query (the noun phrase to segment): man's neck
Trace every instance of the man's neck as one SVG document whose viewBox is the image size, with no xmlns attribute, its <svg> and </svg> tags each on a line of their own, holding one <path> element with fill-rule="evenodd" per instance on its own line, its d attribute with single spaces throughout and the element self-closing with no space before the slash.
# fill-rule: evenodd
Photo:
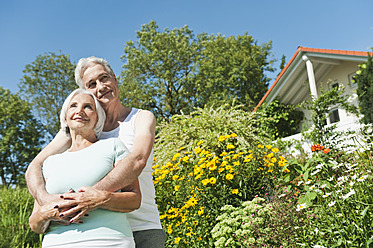
<svg viewBox="0 0 373 248">
<path fill-rule="evenodd" d="M 109 106 L 105 108 L 106 118 L 103 131 L 110 131 L 114 129 L 119 126 L 119 122 L 120 122 L 124 121 L 129 114 L 131 110 L 132 109 L 124 106 L 118 101 L 118 103 L 114 105 Z"/>
</svg>

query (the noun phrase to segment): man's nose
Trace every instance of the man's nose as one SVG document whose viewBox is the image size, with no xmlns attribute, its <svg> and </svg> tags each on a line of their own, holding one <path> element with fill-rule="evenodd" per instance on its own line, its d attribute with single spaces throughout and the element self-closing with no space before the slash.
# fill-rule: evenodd
<svg viewBox="0 0 373 248">
<path fill-rule="evenodd" d="M 96 82 L 98 89 L 101 90 L 104 88 L 104 83 L 102 82 L 98 79 L 97 78 Z"/>
</svg>

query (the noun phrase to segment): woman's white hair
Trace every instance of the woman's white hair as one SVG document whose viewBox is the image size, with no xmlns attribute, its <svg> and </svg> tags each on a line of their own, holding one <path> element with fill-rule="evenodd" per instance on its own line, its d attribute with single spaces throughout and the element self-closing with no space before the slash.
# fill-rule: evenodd
<svg viewBox="0 0 373 248">
<path fill-rule="evenodd" d="M 82 80 L 82 76 L 85 71 L 89 66 L 89 64 L 93 63 L 102 65 L 109 74 L 111 74 L 115 79 L 115 75 L 112 69 L 107 61 L 101 58 L 96 58 L 98 57 L 90 56 L 92 57 L 85 58 L 81 58 L 78 62 L 76 66 L 75 73 L 75 78 L 76 84 L 82 89 L 86 89 Z"/>
<path fill-rule="evenodd" d="M 99 138 L 103 130 L 104 125 L 106 117 L 104 109 L 103 109 L 95 96 L 90 92 L 86 90 L 82 89 L 75 89 L 66 99 L 62 107 L 60 115 L 61 130 L 62 130 L 64 134 L 70 137 L 70 130 L 66 122 L 66 113 L 68 109 L 71 100 L 75 95 L 80 94 L 85 94 L 89 95 L 94 99 L 96 110 L 97 116 L 98 116 L 96 125 L 95 126 L 94 131 L 96 135 L 97 138 Z"/>
</svg>

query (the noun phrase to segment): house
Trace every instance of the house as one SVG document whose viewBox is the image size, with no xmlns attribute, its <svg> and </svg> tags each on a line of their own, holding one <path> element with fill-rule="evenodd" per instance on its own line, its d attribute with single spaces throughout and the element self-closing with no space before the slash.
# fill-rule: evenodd
<svg viewBox="0 0 373 248">
<path fill-rule="evenodd" d="M 357 85 L 352 80 L 356 72 L 359 68 L 358 65 L 363 63 L 367 60 L 368 52 L 310 48 L 304 47 L 298 47 L 298 49 L 261 100 L 256 108 L 265 103 L 267 104 L 276 99 L 282 103 L 295 105 L 311 99 L 310 94 L 316 98 L 320 93 L 322 88 L 325 90 L 342 85 L 345 87 L 345 93 L 351 96 L 351 103 L 358 106 L 357 94 L 356 93 Z M 331 110 L 330 115 L 327 120 L 327 125 L 336 123 L 338 130 L 356 129 L 359 124 L 357 118 L 347 113 L 342 109 L 335 108 Z M 300 133 L 302 130 L 302 126 L 312 125 L 311 120 L 311 114 L 308 110 L 300 109 L 304 114 L 304 118 L 299 128 Z M 300 140 L 301 136 L 299 133 L 286 139 L 296 139 Z M 303 147 L 310 147 L 308 144 Z"/>
</svg>

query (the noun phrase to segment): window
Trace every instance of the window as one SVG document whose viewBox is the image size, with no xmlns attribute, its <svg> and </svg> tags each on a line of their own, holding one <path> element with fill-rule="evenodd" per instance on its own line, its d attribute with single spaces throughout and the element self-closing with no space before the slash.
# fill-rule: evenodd
<svg viewBox="0 0 373 248">
<path fill-rule="evenodd" d="M 333 110 L 332 110 L 329 115 L 330 124 L 335 123 L 340 121 L 339 112 L 338 113 L 338 108 Z"/>
<path fill-rule="evenodd" d="M 331 88 L 332 89 L 340 87 L 339 86 L 338 82 L 332 82 L 330 86 Z"/>
<path fill-rule="evenodd" d="M 351 88 L 357 87 L 357 82 L 355 80 L 356 73 L 353 73 L 348 75 L 349 79 L 349 83 Z"/>
</svg>

